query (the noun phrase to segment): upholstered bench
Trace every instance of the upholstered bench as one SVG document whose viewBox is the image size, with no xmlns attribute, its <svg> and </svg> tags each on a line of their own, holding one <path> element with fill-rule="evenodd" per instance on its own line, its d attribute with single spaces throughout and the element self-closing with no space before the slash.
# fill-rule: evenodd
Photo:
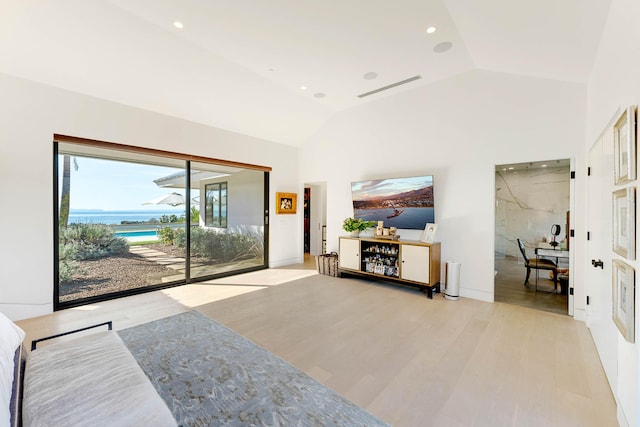
<svg viewBox="0 0 640 427">
<path fill-rule="evenodd" d="M 107 426 L 122 425 L 177 426 L 176 421 L 168 408 L 116 332 L 104 331 L 45 346 L 31 352 L 24 365 L 24 380 L 21 388 L 20 355 L 24 334 L 19 328 L 0 313 L 0 334 L 6 330 L 8 338 L 4 341 L 0 337 L 1 351 L 4 358 L 11 352 L 12 378 L 2 378 L 5 388 L 12 390 L 11 398 L 3 393 L 3 405 L 12 408 L 12 413 L 5 409 L 0 420 L 0 426 L 18 426 L 21 420 L 23 426 Z"/>
</svg>

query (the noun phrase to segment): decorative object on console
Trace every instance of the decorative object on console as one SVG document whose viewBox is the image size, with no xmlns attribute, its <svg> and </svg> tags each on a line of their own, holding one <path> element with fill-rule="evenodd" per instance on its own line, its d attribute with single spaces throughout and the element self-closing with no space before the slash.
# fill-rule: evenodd
<svg viewBox="0 0 640 427">
<path fill-rule="evenodd" d="M 437 224 L 431 223 L 427 223 L 425 226 L 422 236 L 421 241 L 424 242 L 429 243 L 433 243 L 435 239 L 435 235 L 438 227 Z"/>
<path fill-rule="evenodd" d="M 351 234 L 352 237 L 357 237 L 361 231 L 364 231 L 376 225 L 375 221 L 366 221 L 360 218 L 347 217 L 343 222 L 343 229 Z"/>
<path fill-rule="evenodd" d="M 397 241 L 400 239 L 400 235 L 394 234 L 396 235 L 392 235 L 391 234 L 387 235 L 379 235 L 373 236 L 377 239 L 384 240 L 388 240 Z"/>
<path fill-rule="evenodd" d="M 635 188 L 633 187 L 628 187 L 613 192 L 613 250 L 618 254 L 630 260 L 635 260 L 635 254 Z"/>
<path fill-rule="evenodd" d="M 419 177 L 399 178 L 353 182 L 351 185 L 354 211 L 354 217 L 379 222 L 378 227 L 383 227 L 382 222 L 386 222 L 387 227 L 392 226 L 403 229 L 422 229 L 425 222 L 434 222 L 434 203 L 433 176 L 417 176 Z"/>
<path fill-rule="evenodd" d="M 620 260 L 613 260 L 613 306 L 612 315 L 614 322 L 627 342 L 635 343 L 635 314 L 635 304 L 634 300 L 635 292 L 635 271 L 633 267 L 626 263 Z"/>
<path fill-rule="evenodd" d="M 292 193 L 276 192 L 276 214 L 296 214 L 297 202 L 297 193 Z"/>
<path fill-rule="evenodd" d="M 624 110 L 614 125 L 614 184 L 621 184 L 632 181 L 636 179 L 636 106 L 631 106 Z"/>
</svg>

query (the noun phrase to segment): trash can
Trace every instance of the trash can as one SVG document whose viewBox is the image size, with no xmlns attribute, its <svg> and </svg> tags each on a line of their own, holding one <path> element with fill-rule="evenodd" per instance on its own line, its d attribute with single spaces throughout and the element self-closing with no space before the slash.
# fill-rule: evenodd
<svg viewBox="0 0 640 427">
<path fill-rule="evenodd" d="M 446 270 L 445 299 L 450 300 L 459 300 L 459 292 L 460 270 L 461 264 L 456 262 L 446 262 Z"/>
</svg>

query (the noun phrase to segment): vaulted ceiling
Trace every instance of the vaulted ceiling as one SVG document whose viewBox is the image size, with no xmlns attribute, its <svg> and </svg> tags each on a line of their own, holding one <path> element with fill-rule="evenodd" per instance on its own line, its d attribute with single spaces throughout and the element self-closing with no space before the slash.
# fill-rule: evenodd
<svg viewBox="0 0 640 427">
<path fill-rule="evenodd" d="M 285 144 L 299 145 L 335 113 L 476 69 L 489 70 L 586 84 L 595 57 L 611 0 L 397 0 L 267 0 L 0 0 L 0 71 L 53 86 Z M 181 30 L 173 25 L 177 21 L 183 24 Z"/>
</svg>

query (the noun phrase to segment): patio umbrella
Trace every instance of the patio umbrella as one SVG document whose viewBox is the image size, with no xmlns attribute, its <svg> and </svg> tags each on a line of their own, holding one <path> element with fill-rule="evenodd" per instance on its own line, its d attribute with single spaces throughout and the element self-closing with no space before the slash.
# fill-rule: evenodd
<svg viewBox="0 0 640 427">
<path fill-rule="evenodd" d="M 157 204 L 155 205 L 162 204 L 166 204 L 174 207 L 180 205 L 184 204 L 184 196 L 178 193 L 174 192 L 167 195 L 161 196 L 152 200 L 143 203 L 144 205 Z"/>
</svg>

